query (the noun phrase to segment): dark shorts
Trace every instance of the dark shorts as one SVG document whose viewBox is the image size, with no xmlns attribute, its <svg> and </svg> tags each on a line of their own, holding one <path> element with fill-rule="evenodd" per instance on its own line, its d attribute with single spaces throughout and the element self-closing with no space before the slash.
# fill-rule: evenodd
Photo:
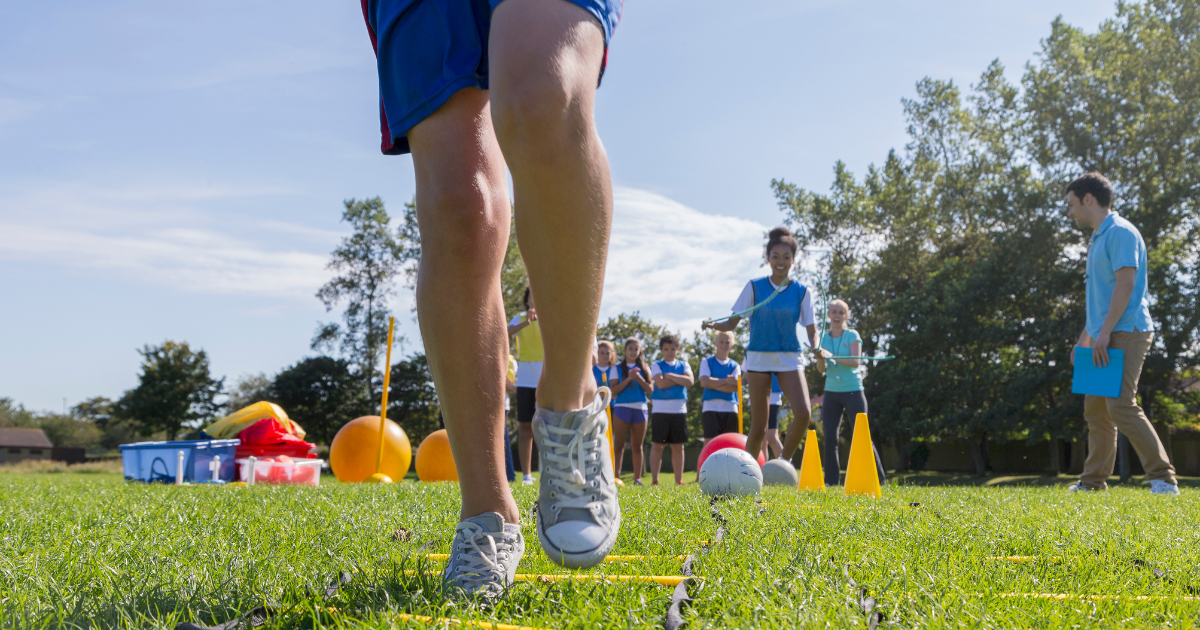
<svg viewBox="0 0 1200 630">
<path fill-rule="evenodd" d="M 536 393 L 536 388 L 528 387 L 516 387 L 517 416 L 517 422 L 526 423 L 532 422 L 536 409 L 537 404 Z"/>
<path fill-rule="evenodd" d="M 410 152 L 406 132 L 439 109 L 456 91 L 469 87 L 488 89 L 488 42 L 492 12 L 502 0 L 360 0 L 377 60 L 380 94 L 381 149 L 384 154 L 396 155 Z M 622 0 L 567 0 L 589 12 L 603 30 L 606 51 L 621 14 Z M 602 77 L 605 63 L 598 71 Z"/>
<path fill-rule="evenodd" d="M 688 440 L 687 429 L 687 414 L 665 413 L 652 413 L 651 418 L 651 442 L 661 444 L 686 444 Z"/>
<path fill-rule="evenodd" d="M 781 409 L 781 405 L 769 405 L 768 425 L 768 429 L 778 429 L 780 409 Z"/>
<path fill-rule="evenodd" d="M 706 411 L 702 413 L 702 427 L 705 440 L 711 439 L 723 433 L 738 433 L 738 416 L 736 412 L 724 412 Z"/>
<path fill-rule="evenodd" d="M 643 409 L 627 407 L 613 406 L 613 417 L 629 424 L 639 424 L 647 421 L 647 411 Z"/>
</svg>

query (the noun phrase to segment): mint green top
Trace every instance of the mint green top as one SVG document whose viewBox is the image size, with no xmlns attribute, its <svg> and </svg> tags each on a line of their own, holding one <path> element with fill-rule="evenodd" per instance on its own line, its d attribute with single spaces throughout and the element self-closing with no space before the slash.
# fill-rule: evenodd
<svg viewBox="0 0 1200 630">
<path fill-rule="evenodd" d="M 825 391 L 836 392 L 851 392 L 863 390 L 862 378 L 858 368 L 852 368 L 826 359 L 826 368 Z M 833 337 L 827 332 L 822 338 L 821 347 L 836 356 L 861 355 L 861 339 L 858 333 L 852 329 L 845 329 L 839 337 Z M 858 353 L 852 352 L 852 345 L 855 341 L 860 343 L 860 349 Z"/>
</svg>

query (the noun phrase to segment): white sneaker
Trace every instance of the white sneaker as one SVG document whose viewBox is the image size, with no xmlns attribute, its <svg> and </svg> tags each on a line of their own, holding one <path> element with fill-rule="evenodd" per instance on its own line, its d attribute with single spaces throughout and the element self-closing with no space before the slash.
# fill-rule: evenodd
<svg viewBox="0 0 1200 630">
<path fill-rule="evenodd" d="M 1179 495 L 1180 493 L 1177 485 L 1161 480 L 1154 480 L 1147 482 L 1150 486 L 1150 490 L 1152 494 L 1173 495 Z"/>
<path fill-rule="evenodd" d="M 525 475 L 522 481 L 523 485 L 533 485 L 535 481 L 534 477 L 531 475 Z"/>
<path fill-rule="evenodd" d="M 602 562 L 614 545 L 620 528 L 620 511 L 606 432 L 608 424 L 606 409 L 611 398 L 610 388 L 600 387 L 591 406 L 561 414 L 549 412 L 539 407 L 532 422 L 539 453 L 540 486 L 538 503 L 537 528 L 540 544 L 552 561 L 566 568 L 589 568 Z"/>
<path fill-rule="evenodd" d="M 442 574 L 443 588 L 458 590 L 462 594 L 479 596 L 490 600 L 502 595 L 506 587 L 514 581 L 518 564 L 524 554 L 524 543 L 520 525 L 506 524 L 499 513 L 487 512 L 460 522 L 457 527 L 449 560 Z"/>
<path fill-rule="evenodd" d="M 1077 481 L 1077 482 L 1066 487 L 1066 491 L 1071 492 L 1096 491 L 1092 489 L 1085 486 L 1082 481 Z"/>
</svg>

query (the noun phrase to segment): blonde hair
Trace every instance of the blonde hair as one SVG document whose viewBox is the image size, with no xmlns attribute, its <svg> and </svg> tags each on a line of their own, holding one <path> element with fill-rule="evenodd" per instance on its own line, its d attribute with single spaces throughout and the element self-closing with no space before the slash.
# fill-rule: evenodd
<svg viewBox="0 0 1200 630">
<path fill-rule="evenodd" d="M 830 301 L 830 307 L 836 305 L 840 305 L 845 309 L 847 316 L 848 320 L 851 316 L 851 311 L 847 303 L 843 300 L 841 298 Z"/>
<path fill-rule="evenodd" d="M 716 340 L 723 336 L 728 336 L 732 344 L 736 345 L 736 337 L 732 331 L 718 331 L 713 338 L 714 344 Z"/>
<path fill-rule="evenodd" d="M 609 366 L 615 365 L 617 357 L 615 349 L 615 345 L 610 341 L 606 340 L 601 340 L 597 342 L 597 346 L 601 346 L 607 348 L 609 352 Z"/>
</svg>

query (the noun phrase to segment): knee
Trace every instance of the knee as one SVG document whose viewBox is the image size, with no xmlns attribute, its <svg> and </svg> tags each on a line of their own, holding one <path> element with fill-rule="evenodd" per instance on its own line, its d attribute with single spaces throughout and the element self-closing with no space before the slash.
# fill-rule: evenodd
<svg viewBox="0 0 1200 630">
<path fill-rule="evenodd" d="M 554 159 L 555 148 L 589 134 L 593 124 L 590 89 L 574 84 L 568 77 L 569 73 L 555 72 L 523 77 L 511 83 L 511 89 L 492 95 L 492 116 L 497 138 L 511 164 L 514 159 L 518 161 L 525 157 L 540 157 L 544 159 Z"/>
</svg>

